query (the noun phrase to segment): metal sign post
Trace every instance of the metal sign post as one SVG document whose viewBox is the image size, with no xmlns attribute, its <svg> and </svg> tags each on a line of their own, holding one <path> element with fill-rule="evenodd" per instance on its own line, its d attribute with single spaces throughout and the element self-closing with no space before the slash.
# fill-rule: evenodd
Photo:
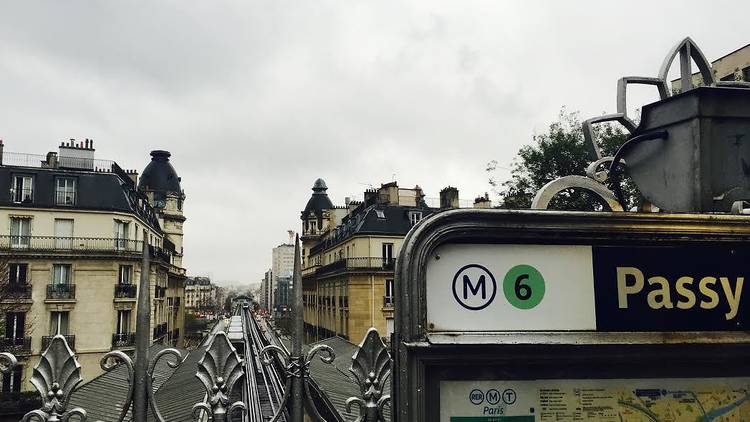
<svg viewBox="0 0 750 422">
<path fill-rule="evenodd" d="M 399 421 L 473 422 L 587 420 L 663 420 L 666 413 L 680 421 L 739 415 L 750 391 L 750 363 L 745 359 L 750 349 L 750 287 L 744 285 L 750 278 L 750 218 L 745 216 L 682 214 L 476 210 L 453 210 L 426 219 L 407 236 L 400 256 L 395 285 L 400 305 L 396 309 L 394 388 L 394 409 Z"/>
</svg>

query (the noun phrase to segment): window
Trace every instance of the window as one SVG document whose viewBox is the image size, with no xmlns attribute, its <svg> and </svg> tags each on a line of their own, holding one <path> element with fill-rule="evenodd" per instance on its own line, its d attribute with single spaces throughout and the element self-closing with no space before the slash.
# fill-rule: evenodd
<svg viewBox="0 0 750 422">
<path fill-rule="evenodd" d="M 19 365 L 14 368 L 12 372 L 7 374 L 2 374 L 2 392 L 6 393 L 15 392 L 20 392 L 21 384 L 22 382 L 23 366 Z"/>
<path fill-rule="evenodd" d="M 30 230 L 31 218 L 11 217 L 11 228 L 10 226 L 11 244 L 11 248 L 28 248 L 30 243 Z"/>
<path fill-rule="evenodd" d="M 392 318 L 387 318 L 386 321 L 386 338 L 390 338 L 394 331 L 394 319 Z"/>
<path fill-rule="evenodd" d="M 394 279 L 387 279 L 385 282 L 385 293 L 386 297 L 390 297 L 391 299 L 393 296 Z"/>
<path fill-rule="evenodd" d="M 114 234 L 115 240 L 115 249 L 121 250 L 125 250 L 128 244 L 129 228 L 129 223 L 124 221 L 115 220 Z"/>
<path fill-rule="evenodd" d="M 53 336 L 59 333 L 60 334 L 65 335 L 69 334 L 69 311 L 54 311 L 50 313 L 50 328 L 49 335 Z"/>
<path fill-rule="evenodd" d="M 55 203 L 58 205 L 63 205 L 70 206 L 75 205 L 76 201 L 76 179 L 72 178 L 58 178 L 56 180 Z"/>
<path fill-rule="evenodd" d="M 12 197 L 12 201 L 16 203 L 31 203 L 33 199 L 33 180 L 31 176 L 14 176 L 13 181 L 13 185 L 11 189 Z"/>
<path fill-rule="evenodd" d="M 719 79 L 722 81 L 735 81 L 735 74 L 733 73 L 731 73 L 727 75 Z"/>
<path fill-rule="evenodd" d="M 132 284 L 132 266 L 128 265 L 122 265 L 119 267 L 118 282 L 120 284 Z"/>
<path fill-rule="evenodd" d="M 74 220 L 70 219 L 55 219 L 54 223 L 55 241 L 55 248 L 59 250 L 62 249 L 72 249 L 73 243 L 73 228 Z"/>
<path fill-rule="evenodd" d="M 382 257 L 384 262 L 388 262 L 392 261 L 393 257 L 393 244 L 391 243 L 383 243 L 382 246 Z"/>
<path fill-rule="evenodd" d="M 24 263 L 23 264 L 17 263 L 9 264 L 9 284 L 28 284 L 28 264 Z"/>
<path fill-rule="evenodd" d="M 411 224 L 414 225 L 418 223 L 422 218 L 422 212 L 410 212 L 409 216 L 411 221 Z"/>
<path fill-rule="evenodd" d="M 742 70 L 743 80 L 747 82 L 750 82 L 750 65 Z"/>
<path fill-rule="evenodd" d="M 131 311 L 129 310 L 119 310 L 118 313 L 117 325 L 116 329 L 118 334 L 125 334 L 130 333 Z"/>
<path fill-rule="evenodd" d="M 53 264 L 53 277 L 52 284 L 57 285 L 64 284 L 68 285 L 71 281 L 71 265 L 67 264 Z"/>
<path fill-rule="evenodd" d="M 5 339 L 24 339 L 25 335 L 25 313 L 19 312 L 7 312 L 5 319 Z"/>
</svg>

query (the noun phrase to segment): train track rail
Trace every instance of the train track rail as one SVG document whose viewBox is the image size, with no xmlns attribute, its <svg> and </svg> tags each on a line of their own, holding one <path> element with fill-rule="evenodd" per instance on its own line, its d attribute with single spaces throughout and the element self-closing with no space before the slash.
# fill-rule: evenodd
<svg viewBox="0 0 750 422">
<path fill-rule="evenodd" d="M 247 413 L 242 417 L 242 422 L 267 422 L 278 410 L 284 394 L 284 377 L 282 373 L 282 363 L 274 356 L 274 363 L 268 366 L 263 364 L 260 352 L 266 345 L 273 344 L 286 349 L 282 343 L 278 341 L 265 323 L 261 324 L 249 310 L 239 307 L 235 312 L 235 316 L 240 316 L 242 321 L 244 362 L 246 374 L 242 397 L 247 406 Z M 285 409 L 278 421 L 283 422 L 288 421 L 288 413 Z"/>
</svg>

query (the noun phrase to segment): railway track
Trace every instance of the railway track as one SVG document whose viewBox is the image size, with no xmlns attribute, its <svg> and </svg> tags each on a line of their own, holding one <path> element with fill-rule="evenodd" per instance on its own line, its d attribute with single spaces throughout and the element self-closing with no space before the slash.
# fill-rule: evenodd
<svg viewBox="0 0 750 422">
<path fill-rule="evenodd" d="M 275 338 L 264 323 L 262 330 L 258 322 L 249 310 L 238 307 L 230 325 L 230 334 L 233 330 L 232 326 L 236 327 L 241 321 L 242 333 L 241 340 L 236 335 L 232 341 L 238 349 L 242 348 L 246 375 L 242 393 L 242 400 L 247 404 L 247 412 L 242 419 L 235 418 L 244 422 L 267 422 L 278 410 L 284 394 L 284 378 L 281 373 L 282 365 L 277 358 L 273 365 L 265 366 L 260 355 L 260 351 L 269 344 L 274 344 L 285 349 L 284 345 Z M 285 409 L 278 421 L 283 422 L 288 421 L 288 414 Z"/>
</svg>

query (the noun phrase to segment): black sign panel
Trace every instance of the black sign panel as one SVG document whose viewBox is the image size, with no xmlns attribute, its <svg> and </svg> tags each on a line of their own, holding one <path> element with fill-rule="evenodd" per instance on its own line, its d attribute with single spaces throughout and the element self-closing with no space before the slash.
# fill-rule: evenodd
<svg viewBox="0 0 750 422">
<path fill-rule="evenodd" d="M 750 248 L 742 248 L 723 246 L 696 245 L 673 247 L 641 247 L 595 246 L 593 250 L 597 330 L 602 331 L 736 331 L 747 330 L 749 326 L 750 287 L 745 286 L 745 278 L 750 284 Z"/>
</svg>

